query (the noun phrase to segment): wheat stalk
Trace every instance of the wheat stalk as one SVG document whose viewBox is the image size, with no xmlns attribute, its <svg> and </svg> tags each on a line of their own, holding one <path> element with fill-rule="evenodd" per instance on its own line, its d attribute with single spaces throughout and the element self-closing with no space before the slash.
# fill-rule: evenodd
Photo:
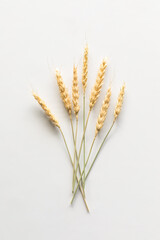
<svg viewBox="0 0 160 240">
<path fill-rule="evenodd" d="M 88 124 L 89 117 L 92 109 L 96 102 L 99 96 L 102 86 L 104 78 L 105 71 L 107 66 L 106 61 L 105 59 L 104 59 L 101 64 L 99 69 L 97 77 L 96 82 L 91 92 L 90 98 L 90 102 L 89 107 L 90 107 L 86 121 L 84 131 L 83 129 L 83 133 L 80 146 L 79 152 L 78 159 L 80 158 L 81 151 L 84 138 L 86 129 Z"/>
<path fill-rule="evenodd" d="M 69 114 L 71 125 L 72 131 L 72 135 L 74 144 L 75 146 L 74 132 L 73 128 L 72 113 L 71 115 L 72 111 L 72 107 L 70 97 L 67 89 L 64 84 L 62 77 L 59 71 L 60 70 L 56 70 L 56 75 L 58 87 L 59 87 L 60 95 L 65 107 Z"/>
<path fill-rule="evenodd" d="M 96 136 L 95 136 L 92 142 L 89 152 L 88 156 L 86 161 L 82 172 L 79 179 L 77 186 L 72 198 L 71 203 L 72 204 L 74 199 L 79 186 L 80 186 L 80 183 L 82 178 L 85 171 L 85 168 L 89 160 L 91 152 L 93 148 L 94 143 L 96 138 Z"/>
<path fill-rule="evenodd" d="M 106 118 L 107 113 L 109 106 L 111 94 L 111 87 L 109 87 L 106 94 L 104 101 L 101 108 L 100 113 L 97 120 L 95 135 L 97 135 L 99 131 L 100 131 L 103 126 L 104 122 Z"/>
<path fill-rule="evenodd" d="M 69 114 L 70 116 L 71 114 L 71 108 L 72 110 L 71 104 L 70 95 L 69 97 L 68 91 L 64 84 L 62 77 L 59 71 L 60 70 L 56 70 L 56 74 L 57 82 L 59 89 L 62 101 L 63 101 L 64 105 L 67 110 Z"/>
<path fill-rule="evenodd" d="M 89 118 L 91 111 L 95 104 L 99 96 L 102 86 L 104 78 L 105 72 L 107 66 L 106 61 L 104 58 L 100 66 L 96 80 L 96 82 L 91 92 L 90 99 L 89 110 L 87 118 L 83 132 L 83 133 L 80 146 L 78 157 L 77 165 L 76 169 L 76 173 L 77 175 L 77 171 L 80 157 L 83 143 L 85 135 L 86 130 L 88 123 Z M 85 166 L 86 162 L 85 162 L 84 167 L 85 169 Z"/>
<path fill-rule="evenodd" d="M 99 69 L 96 81 L 94 86 L 91 92 L 90 99 L 90 105 L 89 103 L 90 111 L 91 111 L 95 104 L 99 96 L 102 86 L 104 78 L 105 71 L 107 66 L 105 58 L 102 62 L 101 66 L 100 64 L 100 69 Z"/>
<path fill-rule="evenodd" d="M 124 97 L 125 84 L 124 83 L 120 91 L 118 98 L 117 104 L 115 108 L 114 117 L 114 119 L 111 126 L 103 140 L 97 152 L 91 165 L 86 175 L 86 179 L 87 178 L 97 158 L 101 149 L 102 149 L 102 147 L 104 144 L 108 136 L 112 129 L 117 118 L 120 113 L 121 110 Z"/>
<path fill-rule="evenodd" d="M 84 51 L 83 64 L 82 79 L 83 95 L 83 132 L 85 128 L 85 96 L 88 77 L 88 46 L 87 44 Z M 84 134 L 83 149 L 83 166 L 85 166 L 85 136 Z M 83 189 L 85 186 L 85 171 L 84 173 L 83 184 Z"/>
<path fill-rule="evenodd" d="M 60 131 L 62 136 L 67 150 L 70 160 L 70 161 L 72 165 L 74 173 L 75 171 L 75 169 L 73 161 L 68 147 L 65 137 L 62 130 L 61 129 L 60 127 Z M 84 192 L 81 186 L 79 184 L 79 187 L 83 200 L 87 210 L 89 213 L 89 209 L 85 198 Z M 77 175 L 75 177 L 78 184 L 78 182 L 79 181 Z"/>
<path fill-rule="evenodd" d="M 72 96 L 72 100 L 70 97 L 67 89 L 63 81 L 60 71 L 56 69 L 56 77 L 59 90 L 61 98 L 67 111 L 68 112 L 71 124 L 72 132 L 74 147 L 74 158 L 72 158 L 69 149 L 63 132 L 57 120 L 45 103 L 34 91 L 33 94 L 34 97 L 44 111 L 46 115 L 50 120 L 59 130 L 63 138 L 69 157 L 71 163 L 73 168 L 73 175 L 72 188 L 73 196 L 71 202 L 72 203 L 76 195 L 78 188 L 79 188 L 86 207 L 89 212 L 88 206 L 86 202 L 84 189 L 86 180 L 97 158 L 99 153 L 116 121 L 121 111 L 124 97 L 125 88 L 125 84 L 123 84 L 120 90 L 117 101 L 114 111 L 114 116 L 113 121 L 100 146 L 89 168 L 88 172 L 86 172 L 86 167 L 90 158 L 93 147 L 97 136 L 99 132 L 102 128 L 107 115 L 108 110 L 110 102 L 111 94 L 111 87 L 109 87 L 107 91 L 99 113 L 96 125 L 94 138 L 91 144 L 87 158 L 85 156 L 85 135 L 88 122 L 90 114 L 96 103 L 100 94 L 102 87 L 105 73 L 107 65 L 105 58 L 100 65 L 95 83 L 91 91 L 89 102 L 89 109 L 88 114 L 85 120 L 85 100 L 86 90 L 88 78 L 88 46 L 87 44 L 84 50 L 83 62 L 82 77 L 83 101 L 83 132 L 79 150 L 78 155 L 77 152 L 76 145 L 77 139 L 78 121 L 78 117 L 80 109 L 79 100 L 79 91 L 77 71 L 77 68 L 74 64 L 73 69 Z M 73 111 L 75 115 L 76 119 L 76 123 L 75 134 L 74 134 L 72 114 L 72 102 L 73 104 Z M 80 164 L 79 164 L 82 147 L 83 145 L 83 171 L 81 172 Z M 75 189 L 75 183 L 77 180 L 77 185 Z M 77 172 L 79 166 L 79 174 Z M 75 162 L 77 157 L 77 163 Z"/>
<path fill-rule="evenodd" d="M 108 136 L 111 130 L 112 129 L 115 122 L 114 120 L 110 128 L 101 144 L 97 152 L 91 165 L 85 177 L 85 182 L 87 178 L 97 158 L 101 149 L 102 149 L 102 147 L 104 144 L 106 140 L 106 139 Z M 80 176 L 80 179 L 79 180 L 73 196 L 71 202 L 72 205 L 74 199 L 79 186 L 80 186 L 80 182 L 81 178 Z M 89 156 L 90 156 L 91 151 L 95 140 L 95 136 L 94 138 L 90 149 Z M 89 161 L 86 161 L 85 168 L 86 166 L 88 162 Z M 84 171 L 83 170 L 81 176 L 82 176 L 84 173 Z M 90 158 L 88 156 L 87 160 Z"/>
<path fill-rule="evenodd" d="M 98 133 L 101 129 L 102 128 L 107 115 L 107 113 L 109 106 L 111 94 L 111 87 L 109 87 L 106 94 L 105 98 L 103 102 L 97 122 L 96 127 L 95 135 L 91 145 L 89 153 L 86 161 L 81 175 L 79 181 L 79 183 L 82 177 L 85 173 L 85 169 L 90 157 L 93 147 L 96 137 Z M 72 203 L 76 193 L 76 190 L 75 193 L 73 196 L 71 203 Z"/>
<path fill-rule="evenodd" d="M 32 92 L 32 93 L 34 97 L 41 106 L 43 110 L 44 110 L 46 115 L 48 116 L 50 120 L 56 127 L 60 128 L 60 126 L 57 120 L 51 112 L 49 108 L 48 108 L 43 100 L 34 92 Z"/>
<path fill-rule="evenodd" d="M 73 78 L 72 91 L 72 95 L 73 109 L 76 116 L 76 126 L 75 137 L 74 142 L 75 140 L 75 145 L 76 147 L 77 138 L 78 122 L 78 114 L 80 109 L 79 102 L 79 97 L 78 80 L 77 71 L 77 67 L 73 66 Z M 75 180 L 76 180 L 75 175 L 75 171 L 73 171 L 72 189 L 72 192 L 74 192 Z M 76 152 L 76 148 L 75 146 L 74 159 L 74 168 L 75 166 Z"/>
<path fill-rule="evenodd" d="M 86 180 L 96 160 L 98 156 L 100 151 L 113 127 L 115 122 L 117 118 L 120 113 L 122 106 L 124 96 L 125 84 L 123 84 L 123 86 L 121 88 L 118 98 L 114 113 L 114 119 L 111 126 L 108 131 L 101 144 L 98 150 L 90 167 L 86 175 L 85 180 Z M 74 194 L 72 198 L 71 203 L 72 204 L 75 197 L 77 191 L 80 184 L 81 179 L 84 173 L 84 170 L 86 169 L 84 168 L 82 172 L 81 177 L 80 177 L 76 188 Z M 93 146 L 94 143 L 96 138 L 96 133 L 95 136 L 92 142 L 90 150 L 86 161 L 85 166 L 86 167 L 87 164 L 92 150 Z M 103 125 L 101 123 L 100 125 L 100 129 L 101 129 Z M 110 96 L 110 91 L 108 93 Z M 105 105 L 108 106 L 108 104 Z M 107 99 L 107 94 L 106 97 Z M 96 129 L 97 131 L 97 126 Z M 99 130 L 99 127 L 98 128 Z"/>
<path fill-rule="evenodd" d="M 68 91 L 63 82 L 62 76 L 61 75 L 59 71 L 60 70 L 56 70 L 56 74 L 57 82 L 59 89 L 62 101 L 63 101 L 64 105 L 67 110 L 69 114 L 71 124 L 72 134 L 74 146 L 74 150 L 76 154 L 78 160 L 78 156 L 77 152 L 75 139 L 74 134 L 73 124 L 72 117 L 72 107 L 70 97 L 68 93 Z M 78 164 L 78 165 L 80 173 L 81 173 L 81 171 L 79 163 Z"/>
<path fill-rule="evenodd" d="M 34 92 L 32 92 L 32 93 L 34 97 L 40 105 L 45 112 L 45 113 L 49 118 L 54 125 L 58 127 L 61 133 L 66 147 L 70 160 L 71 164 L 72 164 L 73 170 L 75 173 L 75 169 L 72 159 L 67 143 L 63 132 L 58 122 L 51 112 L 49 108 L 48 108 L 43 100 Z M 83 199 L 87 210 L 89 213 L 89 209 L 86 201 L 85 198 L 83 191 L 83 188 L 82 190 L 81 185 L 80 187 L 79 185 L 82 196 Z M 76 175 L 77 184 L 78 183 L 78 179 Z"/>
</svg>

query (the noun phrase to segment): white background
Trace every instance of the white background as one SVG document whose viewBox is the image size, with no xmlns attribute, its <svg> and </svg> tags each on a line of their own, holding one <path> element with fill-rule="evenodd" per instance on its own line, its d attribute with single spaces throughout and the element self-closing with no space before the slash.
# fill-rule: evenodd
<svg viewBox="0 0 160 240">
<path fill-rule="evenodd" d="M 1 0 L 0 7 L 0 148 L 0 240 L 53 240 L 73 239 L 129 240 L 160 240 L 160 166 L 159 133 L 160 111 L 159 103 L 160 87 L 160 35 L 159 31 L 160 15 L 160 2 L 156 0 L 83 0 L 79 1 L 73 0 L 36 0 Z M 66 85 L 71 93 L 72 73 L 73 63 L 78 64 L 79 76 L 80 81 L 84 46 L 87 41 L 89 48 L 89 74 L 87 90 L 87 99 L 89 99 L 90 90 L 95 81 L 98 68 L 103 57 L 107 57 L 108 68 L 102 93 L 91 115 L 87 135 L 87 151 L 91 143 L 94 133 L 96 119 L 108 85 L 111 81 L 112 89 L 112 100 L 109 113 L 104 127 L 97 139 L 91 156 L 92 160 L 97 149 L 112 121 L 114 108 L 120 87 L 125 80 L 126 86 L 126 93 L 122 112 L 86 183 L 86 196 L 91 214 L 87 213 L 80 194 L 78 194 L 72 207 L 70 206 L 71 194 L 72 170 L 61 135 L 49 122 L 32 96 L 31 92 L 32 88 L 44 99 L 58 119 L 65 134 L 72 153 L 73 148 L 70 124 L 67 114 L 60 99 L 54 72 L 57 66 L 61 71 Z M 81 111 L 79 119 L 83 120 Z"/>
</svg>

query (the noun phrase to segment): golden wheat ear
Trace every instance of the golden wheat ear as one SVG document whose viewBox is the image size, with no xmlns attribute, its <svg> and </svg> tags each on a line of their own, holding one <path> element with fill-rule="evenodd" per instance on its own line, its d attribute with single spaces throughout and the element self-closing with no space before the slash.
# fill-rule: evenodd
<svg viewBox="0 0 160 240">
<path fill-rule="evenodd" d="M 98 74 L 96 80 L 96 82 L 91 92 L 90 99 L 90 105 L 89 103 L 90 111 L 91 111 L 95 104 L 99 96 L 102 86 L 103 82 L 106 69 L 107 65 L 105 58 L 102 62 L 101 66 L 100 64 L 100 70 L 99 68 Z"/>
<path fill-rule="evenodd" d="M 77 67 L 73 66 L 73 80 L 72 91 L 72 95 L 73 109 L 76 116 L 77 117 L 78 117 L 79 109 L 80 111 L 79 100 L 79 95 L 78 80 L 77 71 Z"/>
<path fill-rule="evenodd" d="M 56 74 L 57 82 L 59 89 L 62 101 L 63 101 L 64 105 L 67 110 L 69 114 L 70 116 L 71 114 L 72 109 L 71 102 L 71 101 L 68 91 L 63 82 L 63 80 L 59 70 L 56 70 Z"/>
<path fill-rule="evenodd" d="M 57 120 L 51 112 L 49 108 L 48 108 L 43 100 L 34 92 L 32 92 L 33 95 L 36 100 L 40 105 L 44 111 L 47 116 L 50 120 L 56 127 L 60 128 L 60 126 Z"/>
<path fill-rule="evenodd" d="M 117 101 L 117 102 L 114 113 L 114 121 L 115 121 L 120 113 L 122 106 L 124 97 L 125 87 L 125 83 L 124 83 L 121 88 L 120 91 Z"/>
<path fill-rule="evenodd" d="M 83 64 L 82 79 L 83 92 L 85 93 L 87 84 L 88 74 L 88 45 L 86 45 L 84 52 Z"/>
<path fill-rule="evenodd" d="M 99 131 L 100 131 L 104 124 L 105 118 L 106 120 L 107 112 L 109 107 L 111 95 L 111 87 L 108 88 L 108 89 L 104 100 L 99 114 L 97 122 L 96 127 L 95 135 L 97 135 Z"/>
</svg>

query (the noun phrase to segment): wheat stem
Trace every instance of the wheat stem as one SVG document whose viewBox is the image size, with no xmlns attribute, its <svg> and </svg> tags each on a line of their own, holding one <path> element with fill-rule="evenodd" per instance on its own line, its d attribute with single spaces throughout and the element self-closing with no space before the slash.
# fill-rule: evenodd
<svg viewBox="0 0 160 240">
<path fill-rule="evenodd" d="M 85 182 L 87 178 L 96 160 L 98 156 L 100 151 L 106 140 L 106 139 L 108 136 L 111 130 L 112 129 L 115 122 L 114 120 L 109 130 L 104 138 L 104 139 L 101 144 L 97 152 L 91 165 L 86 175 L 85 180 Z M 79 181 L 81 180 L 79 180 L 73 196 L 74 197 L 75 197 L 77 191 L 79 186 Z M 72 205 L 72 203 L 74 199 L 74 198 L 72 198 L 71 203 Z M 83 175 L 83 172 L 82 173 Z"/>
<path fill-rule="evenodd" d="M 83 94 L 83 132 L 85 128 L 85 91 Z M 83 147 L 83 166 L 85 166 L 85 135 L 84 133 Z M 83 185 L 83 190 L 85 187 L 85 170 L 84 172 Z"/>
<path fill-rule="evenodd" d="M 78 157 L 76 145 L 75 140 L 74 133 L 73 124 L 72 117 L 70 114 L 71 129 L 72 127 L 72 134 L 74 146 L 74 150 L 76 155 L 77 161 L 76 172 L 75 170 L 76 177 L 77 175 L 77 171 L 79 168 L 79 172 L 81 176 L 81 170 L 80 165 L 78 160 L 79 158 Z M 75 183 L 74 184 L 75 186 Z"/>
<path fill-rule="evenodd" d="M 83 143 L 86 130 L 88 123 L 89 117 L 91 112 L 89 109 L 88 115 L 86 121 L 85 126 L 82 137 L 79 151 L 78 158 L 79 160 L 81 152 Z"/>
<path fill-rule="evenodd" d="M 87 127 L 90 114 L 90 110 L 88 113 L 88 114 L 85 126 L 83 133 L 83 135 L 81 141 L 79 152 L 77 157 L 77 161 L 76 172 L 76 176 L 77 174 L 78 167 L 79 165 L 79 161 L 81 153 L 83 142 L 85 134 L 86 129 Z M 81 173 L 80 174 L 81 176 Z"/>
<path fill-rule="evenodd" d="M 73 124 L 72 116 L 70 113 L 69 117 L 70 115 L 70 119 L 71 125 L 72 133 L 74 148 L 74 162 L 73 160 L 74 167 L 75 169 L 75 156 L 77 152 L 76 147 L 76 145 L 74 133 Z M 74 191 L 74 178 L 75 172 L 73 169 L 73 175 L 72 184 L 73 182 L 72 187 L 72 194 Z"/>
<path fill-rule="evenodd" d="M 96 137 L 96 134 L 92 142 L 89 153 L 87 159 L 85 163 L 85 165 L 83 169 L 82 173 L 80 177 L 75 191 L 72 198 L 71 203 L 72 204 L 75 197 L 76 193 L 78 189 L 78 187 L 80 184 L 80 182 L 83 176 L 85 169 L 86 166 L 89 160 L 93 147 Z"/>
<path fill-rule="evenodd" d="M 73 124 L 72 115 L 71 114 L 69 115 L 71 124 L 72 134 L 74 145 L 75 145 L 74 132 Z"/>
<path fill-rule="evenodd" d="M 70 160 L 71 163 L 73 168 L 73 171 L 75 171 L 74 165 L 72 159 L 68 146 L 64 135 L 62 130 L 60 127 L 60 131 L 62 136 L 67 150 Z M 89 209 L 84 195 L 82 187 L 79 185 L 80 192 L 81 192 L 84 203 L 88 212 L 89 212 Z M 76 179 L 78 183 L 78 179 L 76 175 Z"/>
<path fill-rule="evenodd" d="M 78 118 L 76 118 L 76 125 L 75 138 L 75 147 L 77 143 L 77 138 L 78 124 Z M 75 177 L 75 171 L 73 171 L 73 175 L 72 184 L 72 193 L 74 193 L 74 189 L 75 183 L 76 177 L 75 179 L 76 175 Z M 76 154 L 76 150 L 74 153 L 74 163 L 73 161 L 74 165 L 74 169 L 76 166 L 75 167 Z"/>
<path fill-rule="evenodd" d="M 97 158 L 102 147 L 105 142 L 105 141 L 109 134 L 114 125 L 115 121 L 114 120 L 109 130 L 103 140 L 97 152 L 91 165 L 86 175 L 85 181 L 86 180 L 95 162 Z"/>
<path fill-rule="evenodd" d="M 84 52 L 83 65 L 82 78 L 83 94 L 83 130 L 84 132 L 85 124 L 85 95 L 87 83 L 88 77 L 88 45 L 86 45 Z M 84 134 L 83 149 L 83 166 L 85 166 L 85 136 Z M 84 178 L 82 182 L 83 182 L 83 190 L 85 186 L 85 172 L 84 174 Z"/>
</svg>

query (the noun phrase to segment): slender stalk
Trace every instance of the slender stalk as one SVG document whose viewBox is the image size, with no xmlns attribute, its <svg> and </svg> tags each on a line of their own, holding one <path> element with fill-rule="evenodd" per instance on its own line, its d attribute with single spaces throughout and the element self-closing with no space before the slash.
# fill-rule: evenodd
<svg viewBox="0 0 160 240">
<path fill-rule="evenodd" d="M 74 146 L 74 158 L 73 163 L 74 167 L 73 170 L 72 185 L 72 194 L 74 191 L 74 180 L 75 170 L 74 172 L 75 164 L 75 159 L 76 147 L 75 142 L 74 131 L 73 124 L 72 115 L 71 114 L 69 115 L 71 124 L 72 134 Z"/>
<path fill-rule="evenodd" d="M 76 125 L 75 138 L 75 147 L 77 142 L 77 137 L 78 123 L 78 116 L 76 116 Z M 72 187 L 72 193 L 74 193 L 75 179 L 76 181 L 75 171 L 73 171 Z M 74 165 L 74 169 L 76 166 L 75 167 L 76 154 L 76 150 L 75 150 L 74 155 L 74 159 L 73 163 Z"/>
<path fill-rule="evenodd" d="M 66 141 L 65 137 L 61 128 L 59 128 L 62 136 L 67 150 L 70 160 L 70 161 L 72 165 L 74 173 L 75 171 L 75 170 L 71 155 Z M 83 190 L 81 186 L 79 186 L 80 191 L 82 195 L 83 200 L 87 210 L 89 213 L 89 209 L 84 195 Z M 76 179 L 78 183 L 78 179 L 76 175 Z"/>
<path fill-rule="evenodd" d="M 116 120 L 114 120 L 109 130 L 103 140 L 97 152 L 91 165 L 86 175 L 85 180 L 85 182 L 87 178 L 96 160 L 98 156 L 100 151 L 102 148 L 102 147 L 104 144 L 106 140 L 106 139 L 108 136 L 110 132 L 114 125 L 115 121 Z M 77 185 L 76 189 L 74 194 L 76 194 L 76 191 L 77 193 L 78 187 L 79 185 Z M 73 202 L 74 198 L 72 198 L 71 203 Z M 78 183 L 79 184 L 79 180 Z M 82 173 L 83 175 L 83 172 Z"/>
<path fill-rule="evenodd" d="M 80 158 L 80 156 L 82 148 L 83 143 L 86 130 L 88 123 L 89 118 L 91 111 L 92 110 L 89 110 L 88 115 L 86 120 L 85 127 L 83 132 L 83 136 L 82 137 L 79 151 L 78 158 Z"/>
<path fill-rule="evenodd" d="M 88 114 L 85 126 L 83 133 L 83 135 L 81 141 L 79 152 L 78 156 L 77 157 L 77 163 L 76 170 L 76 174 L 77 176 L 77 171 L 78 169 L 80 156 L 82 148 L 84 138 L 86 129 L 87 127 L 88 122 L 91 110 L 90 112 L 89 110 Z M 80 174 L 81 176 L 81 173 Z"/>
<path fill-rule="evenodd" d="M 80 182 L 83 176 L 85 169 L 86 166 L 89 160 L 93 147 L 96 137 L 96 134 L 92 142 L 89 153 L 87 159 L 85 163 L 85 165 L 83 169 L 82 173 L 80 177 L 75 191 L 72 198 L 71 203 L 72 204 L 74 199 L 79 186 L 80 186 Z"/>
<path fill-rule="evenodd" d="M 85 92 L 83 92 L 83 132 L 85 128 Z M 85 134 L 84 134 L 83 149 L 83 165 L 85 168 Z M 84 171 L 83 186 L 83 190 L 85 187 L 85 169 Z"/>
<path fill-rule="evenodd" d="M 73 124 L 72 117 L 70 114 L 70 119 L 72 131 L 72 134 L 74 146 L 74 152 L 75 150 L 77 160 L 78 160 L 78 156 L 75 142 L 74 133 Z M 78 163 L 77 170 L 79 167 L 80 176 L 81 174 L 81 170 L 79 162 Z M 77 171 L 76 174 L 77 176 Z"/>
<path fill-rule="evenodd" d="M 102 147 L 105 142 L 105 141 L 109 134 L 114 125 L 115 121 L 114 120 L 109 130 L 103 140 L 97 152 L 91 165 L 86 175 L 85 181 L 86 180 L 95 162 L 97 158 Z"/>
<path fill-rule="evenodd" d="M 75 145 L 74 132 L 73 126 L 72 115 L 71 114 L 69 115 L 70 119 L 72 131 L 72 135 L 74 144 Z"/>
</svg>

